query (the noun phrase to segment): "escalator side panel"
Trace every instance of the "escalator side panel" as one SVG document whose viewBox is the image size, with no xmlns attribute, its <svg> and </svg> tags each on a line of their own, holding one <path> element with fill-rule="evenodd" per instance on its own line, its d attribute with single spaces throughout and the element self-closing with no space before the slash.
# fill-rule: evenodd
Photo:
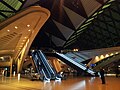
<svg viewBox="0 0 120 90">
<path fill-rule="evenodd" d="M 45 69 L 40 57 L 39 57 L 37 52 L 33 52 L 35 53 L 32 53 L 33 60 L 36 67 L 37 72 L 41 75 L 43 75 L 45 79 L 50 79 L 51 77 L 47 71 L 46 69 Z"/>
<path fill-rule="evenodd" d="M 43 74 L 46 80 L 47 79 L 56 79 L 57 72 L 56 71 L 55 69 L 54 71 L 54 67 L 53 69 L 50 63 L 49 63 L 45 56 L 41 51 L 42 50 L 37 50 L 32 53 L 33 60 L 35 64 L 37 71 L 39 74 Z"/>
</svg>

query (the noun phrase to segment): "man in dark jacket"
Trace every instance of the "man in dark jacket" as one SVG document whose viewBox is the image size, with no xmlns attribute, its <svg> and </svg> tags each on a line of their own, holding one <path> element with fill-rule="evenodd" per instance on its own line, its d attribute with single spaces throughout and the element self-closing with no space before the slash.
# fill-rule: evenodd
<svg viewBox="0 0 120 90">
<path fill-rule="evenodd" d="M 100 74 L 102 82 L 102 84 L 105 84 L 105 78 L 104 73 L 105 73 L 103 69 L 100 69 Z"/>
</svg>

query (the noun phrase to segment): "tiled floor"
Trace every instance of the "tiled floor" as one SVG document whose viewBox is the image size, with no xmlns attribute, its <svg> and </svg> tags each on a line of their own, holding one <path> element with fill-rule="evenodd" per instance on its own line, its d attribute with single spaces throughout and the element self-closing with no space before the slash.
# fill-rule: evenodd
<svg viewBox="0 0 120 90">
<path fill-rule="evenodd" d="M 106 77 L 106 83 L 105 85 L 101 84 L 100 78 L 99 77 L 93 78 L 95 77 L 84 77 L 74 78 L 70 78 L 66 80 L 62 80 L 61 82 L 57 81 L 46 82 L 36 81 L 30 81 L 29 79 L 21 78 L 19 82 L 17 79 L 17 77 L 7 78 L 9 77 L 4 77 L 0 76 L 0 90 L 120 90 L 120 76 L 119 78 L 113 77 Z"/>
</svg>

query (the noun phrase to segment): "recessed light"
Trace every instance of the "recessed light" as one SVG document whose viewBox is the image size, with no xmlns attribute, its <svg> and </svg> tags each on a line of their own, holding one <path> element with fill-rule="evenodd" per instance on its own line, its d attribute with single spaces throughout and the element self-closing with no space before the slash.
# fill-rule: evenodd
<svg viewBox="0 0 120 90">
<path fill-rule="evenodd" d="M 10 30 L 6 30 L 9 32 L 10 32 Z"/>
<path fill-rule="evenodd" d="M 23 37 L 26 39 L 28 37 Z"/>
<path fill-rule="evenodd" d="M 30 27 L 29 23 L 27 26 L 28 27 Z"/>
<path fill-rule="evenodd" d="M 32 31 L 30 29 L 27 31 Z"/>
<path fill-rule="evenodd" d="M 15 26 L 15 30 L 16 29 L 19 27 Z"/>
<path fill-rule="evenodd" d="M 20 47 L 22 47 L 21 45 Z"/>
</svg>

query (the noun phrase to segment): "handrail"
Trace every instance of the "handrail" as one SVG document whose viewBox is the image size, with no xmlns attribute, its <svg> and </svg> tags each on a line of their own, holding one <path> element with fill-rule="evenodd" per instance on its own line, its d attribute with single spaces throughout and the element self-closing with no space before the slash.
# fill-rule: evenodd
<svg viewBox="0 0 120 90">
<path fill-rule="evenodd" d="M 87 68 L 84 64 L 75 62 L 75 61 L 68 57 L 63 54 L 59 53 L 56 52 L 56 54 L 62 57 L 68 61 L 72 63 L 78 67 L 84 70 L 88 70 L 86 71 L 90 73 L 93 75 L 96 73 L 90 69 Z"/>
<path fill-rule="evenodd" d="M 51 66 L 48 64 L 46 57 L 43 54 L 40 50 L 39 51 L 42 56 L 41 58 L 44 59 L 46 65 L 45 66 L 47 65 L 49 70 L 50 69 L 51 72 L 54 74 L 55 74 L 52 68 L 51 68 Z M 47 67 L 46 68 L 47 68 Z"/>
<path fill-rule="evenodd" d="M 51 79 L 51 75 L 46 65 L 45 59 L 44 61 L 41 55 L 42 54 L 37 51 L 37 56 L 38 54 L 39 58 L 42 62 L 42 63 L 44 66 L 46 70 L 50 77 Z"/>
</svg>

